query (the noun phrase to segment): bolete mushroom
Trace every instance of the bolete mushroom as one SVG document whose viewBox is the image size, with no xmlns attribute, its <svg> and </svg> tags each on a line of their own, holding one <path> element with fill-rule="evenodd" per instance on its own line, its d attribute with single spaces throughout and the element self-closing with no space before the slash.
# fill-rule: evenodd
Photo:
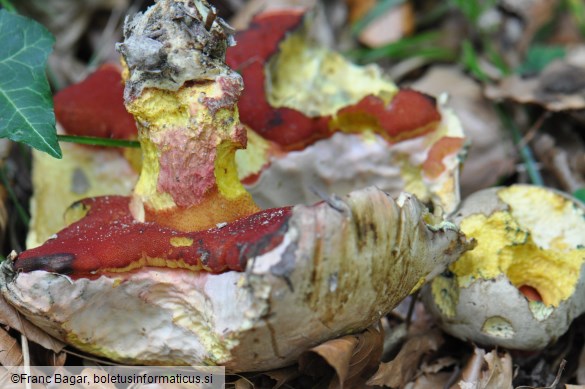
<svg viewBox="0 0 585 389">
<path fill-rule="evenodd" d="M 136 117 L 143 156 L 141 176 L 131 197 L 114 196 L 85 199 L 71 207 L 71 224 L 41 246 L 19 254 L 1 265 L 0 286 L 3 296 L 28 319 L 51 334 L 83 350 L 128 364 L 222 364 L 232 371 L 266 370 L 290 364 L 306 349 L 325 340 L 368 327 L 471 246 L 455 226 L 430 213 L 413 196 L 405 194 L 396 200 L 376 188 L 366 188 L 342 197 L 333 196 L 313 206 L 301 205 L 260 211 L 237 178 L 234 151 L 246 145 L 246 133 L 239 123 L 236 104 L 243 86 L 240 76 L 223 63 L 230 30 L 206 1 L 162 0 L 125 24 L 125 42 L 119 46 L 128 67 L 125 95 L 126 107 Z"/>
<path fill-rule="evenodd" d="M 450 271 L 436 278 L 425 290 L 425 300 L 430 311 L 439 318 L 442 328 L 454 336 L 487 345 L 496 345 L 513 349 L 534 350 L 545 348 L 565 333 L 572 320 L 585 311 L 585 207 L 579 201 L 552 189 L 527 185 L 514 185 L 510 187 L 483 190 L 472 195 L 463 202 L 454 219 L 464 233 L 477 240 L 477 248 L 466 253 L 450 267 Z"/>
<path fill-rule="evenodd" d="M 137 179 L 140 165 L 140 155 L 137 149 L 124 149 L 100 148 L 71 143 L 61 143 L 63 158 L 58 160 L 42 152 L 33 150 L 32 171 L 32 180 L 34 194 L 30 202 L 31 216 L 27 238 L 27 248 L 37 247 L 55 233 L 66 226 L 62 216 L 72 203 L 87 197 L 106 195 L 129 195 Z M 57 120 L 59 134 L 122 139 L 136 139 L 137 131 L 133 117 L 125 109 L 123 103 L 123 84 L 121 78 L 121 68 L 112 64 L 106 64 L 101 66 L 83 81 L 59 91 L 54 98 L 55 115 Z M 118 174 L 110 174 L 113 170 Z M 122 152 L 126 158 L 121 157 Z"/>
<path fill-rule="evenodd" d="M 459 202 L 457 178 L 460 159 L 464 144 L 463 132 L 458 121 L 447 107 L 442 97 L 438 103 L 434 98 L 409 89 L 399 89 L 374 65 L 362 67 L 352 64 L 339 54 L 325 48 L 314 39 L 314 14 L 292 9 L 264 12 L 253 19 L 249 28 L 235 35 L 238 45 L 228 48 L 226 60 L 228 64 L 241 73 L 246 87 L 238 104 L 242 122 L 249 127 L 251 148 L 237 153 L 238 169 L 246 187 L 262 208 L 312 202 L 318 199 L 317 193 L 347 193 L 356 187 L 375 185 L 395 195 L 406 188 L 424 202 L 432 202 L 450 213 Z"/>
</svg>

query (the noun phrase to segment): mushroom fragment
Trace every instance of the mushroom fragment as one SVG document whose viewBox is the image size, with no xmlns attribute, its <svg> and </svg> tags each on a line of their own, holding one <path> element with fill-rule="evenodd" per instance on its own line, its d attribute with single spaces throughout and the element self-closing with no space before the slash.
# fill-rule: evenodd
<svg viewBox="0 0 585 389">
<path fill-rule="evenodd" d="M 124 363 L 163 364 L 221 364 L 234 371 L 267 370 L 293 363 L 303 351 L 325 340 L 365 328 L 387 313 L 405 297 L 442 270 L 469 246 L 461 234 L 448 223 L 425 224 L 432 219 L 423 206 L 412 196 L 403 196 L 396 202 L 379 190 L 371 188 L 354 192 L 348 197 L 312 206 L 294 206 L 285 218 L 286 222 L 278 229 L 279 243 L 271 249 L 262 246 L 262 237 L 250 244 L 259 247 L 243 266 L 247 272 L 230 271 L 217 274 L 172 268 L 185 267 L 186 257 L 164 258 L 167 268 L 157 267 L 156 258 L 143 258 L 150 266 L 126 272 L 99 272 L 94 275 L 73 272 L 69 277 L 47 271 L 15 272 L 8 262 L 4 263 L 0 282 L 4 297 L 31 321 L 51 334 L 83 350 Z M 217 253 L 229 248 L 221 240 L 230 236 L 227 227 L 201 232 L 199 236 L 218 237 Z M 140 238 L 139 233 L 113 239 L 111 243 L 122 254 L 131 249 L 118 246 Z M 47 261 L 54 263 L 65 256 L 54 243 L 54 254 L 44 254 Z M 19 258 L 14 266 L 26 268 L 29 261 L 42 260 Z M 142 249 L 155 250 L 163 239 L 159 238 Z M 177 241 L 185 242 L 189 237 L 177 234 Z M 173 233 L 166 233 L 166 238 L 172 245 Z M 146 223 L 138 228 L 148 228 L 152 224 Z"/>
<path fill-rule="evenodd" d="M 585 311 L 585 207 L 577 200 L 551 189 L 526 185 L 515 185 L 508 188 L 498 188 L 483 190 L 472 195 L 464 201 L 454 220 L 465 234 L 477 240 L 477 246 L 450 266 L 450 271 L 436 278 L 425 291 L 425 298 L 428 308 L 439 318 L 442 328 L 454 336 L 481 344 L 501 346 L 514 349 L 530 350 L 541 349 L 552 343 L 565 332 L 573 319 Z"/>
<path fill-rule="evenodd" d="M 30 202 L 31 220 L 27 237 L 27 247 L 32 248 L 40 245 L 51 236 L 66 226 L 63 214 L 72 203 L 86 197 L 106 195 L 129 195 L 138 177 L 137 172 L 140 166 L 140 156 L 135 149 L 124 149 L 124 159 L 120 154 L 120 149 L 102 148 L 64 142 L 61 146 L 64 158 L 58 160 L 44 153 L 33 150 L 32 170 L 33 196 Z M 73 135 L 123 139 L 136 139 L 137 131 L 133 118 L 123 107 L 123 86 L 121 78 L 121 70 L 115 65 L 107 64 L 100 67 L 83 81 L 59 91 L 54 98 L 55 113 L 59 131 L 67 135 Z M 118 172 L 113 176 L 112 171 Z"/>
<path fill-rule="evenodd" d="M 242 86 L 241 77 L 222 62 L 230 30 L 205 1 L 162 0 L 126 23 L 124 43 L 119 46 L 128 67 L 125 103 L 137 120 L 144 159 L 140 178 L 131 197 L 112 196 L 82 200 L 70 208 L 70 225 L 36 249 L 28 250 L 1 264 L 0 288 L 4 297 L 37 326 L 81 349 L 122 363 L 184 365 L 221 364 L 234 371 L 265 370 L 291 364 L 302 351 L 329 338 L 367 328 L 471 246 L 454 226 L 429 213 L 415 197 L 406 194 L 395 201 L 379 189 L 367 188 L 342 197 L 333 196 L 313 206 L 296 206 L 260 211 L 238 180 L 235 163 L 235 150 L 246 146 L 246 133 L 240 125 L 236 105 Z"/>
<path fill-rule="evenodd" d="M 241 73 L 246 87 L 238 104 L 242 122 L 250 128 L 252 149 L 238 151 L 237 160 L 241 178 L 256 201 L 263 207 L 281 206 L 298 203 L 309 203 L 318 199 L 314 192 L 344 194 L 356 187 L 375 185 L 396 195 L 405 188 L 427 202 L 431 201 L 449 212 L 459 202 L 457 181 L 458 167 L 464 143 L 463 133 L 458 121 L 446 107 L 444 102 L 409 89 L 400 90 L 374 66 L 361 67 L 350 63 L 339 54 L 326 49 L 312 39 L 313 14 L 295 10 L 279 10 L 262 13 L 252 21 L 250 28 L 237 34 L 238 45 L 228 49 L 226 59 L 228 64 Z"/>
</svg>

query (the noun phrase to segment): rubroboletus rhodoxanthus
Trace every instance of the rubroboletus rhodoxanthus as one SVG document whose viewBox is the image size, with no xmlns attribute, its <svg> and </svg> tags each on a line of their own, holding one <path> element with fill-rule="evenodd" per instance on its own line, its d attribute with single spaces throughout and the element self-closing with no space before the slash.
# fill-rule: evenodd
<svg viewBox="0 0 585 389">
<path fill-rule="evenodd" d="M 38 327 L 80 349 L 127 364 L 220 364 L 232 371 L 266 370 L 290 364 L 306 349 L 334 337 L 366 328 L 470 248 L 470 244 L 455 226 L 429 213 L 414 196 L 403 194 L 396 200 L 374 187 L 357 190 L 343 197 L 333 196 L 317 204 L 260 210 L 237 178 L 235 151 L 246 146 L 246 132 L 239 122 L 237 103 L 243 88 L 242 77 L 224 63 L 231 32 L 206 1 L 160 0 L 151 8 L 126 22 L 124 42 L 118 46 L 127 66 L 125 104 L 136 119 L 143 156 L 141 175 L 131 197 L 113 196 L 81 200 L 70 209 L 76 220 L 42 245 L 19 254 L 3 264 L 0 283 L 3 296 Z"/>
</svg>

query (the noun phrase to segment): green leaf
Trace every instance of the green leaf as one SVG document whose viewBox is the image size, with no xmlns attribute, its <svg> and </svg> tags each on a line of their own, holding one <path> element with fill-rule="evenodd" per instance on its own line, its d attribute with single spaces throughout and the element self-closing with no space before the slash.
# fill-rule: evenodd
<svg viewBox="0 0 585 389">
<path fill-rule="evenodd" d="M 527 53 L 524 61 L 516 71 L 518 73 L 524 75 L 538 74 L 539 73 L 554 60 L 565 57 L 566 51 L 565 47 L 556 45 L 545 45 L 535 44 L 530 46 Z"/>
<path fill-rule="evenodd" d="M 585 203 L 585 187 L 584 187 L 577 190 L 573 193 L 573 196 L 578 199 L 582 202 Z"/>
<path fill-rule="evenodd" d="M 62 154 L 57 140 L 52 97 L 45 71 L 47 58 L 52 49 L 54 38 L 43 26 L 34 21 L 19 15 L 8 12 L 2 9 L 0 13 L 0 40 L 2 44 L 0 48 L 0 138 L 8 138 L 17 142 L 21 142 L 45 152 L 56 158 L 61 158 Z"/>
</svg>

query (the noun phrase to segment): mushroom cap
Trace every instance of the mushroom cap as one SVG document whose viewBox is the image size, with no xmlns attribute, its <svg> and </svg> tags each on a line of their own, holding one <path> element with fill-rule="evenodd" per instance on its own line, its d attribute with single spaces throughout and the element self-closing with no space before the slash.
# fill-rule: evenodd
<svg viewBox="0 0 585 389">
<path fill-rule="evenodd" d="M 538 350 L 550 345 L 566 332 L 573 319 L 585 311 L 585 275 L 583 270 L 585 262 L 585 206 L 577 200 L 556 190 L 528 185 L 514 185 L 507 188 L 493 188 L 480 191 L 464 200 L 454 219 L 464 233 L 478 242 L 475 249 L 463 255 L 451 266 L 449 272 L 438 277 L 424 289 L 424 299 L 428 308 L 438 319 L 442 328 L 454 336 L 480 344 L 524 350 Z"/>
<path fill-rule="evenodd" d="M 206 364 L 224 365 L 231 371 L 248 371 L 273 369 L 293 363 L 302 351 L 325 340 L 365 328 L 387 313 L 405 297 L 441 271 L 470 246 L 464 237 L 452 224 L 442 222 L 432 225 L 432 217 L 413 196 L 404 195 L 395 201 L 378 189 L 369 188 L 353 192 L 345 198 L 333 198 L 313 206 L 295 206 L 288 221 L 288 227 L 280 244 L 264 253 L 249 259 L 244 272 L 229 271 L 219 274 L 168 268 L 144 267 L 127 272 L 103 274 L 100 278 L 68 276 L 47 271 L 15 272 L 12 261 L 4 261 L 0 275 L 2 295 L 32 322 L 54 336 L 83 350 L 129 364 L 197 365 Z"/>
</svg>

